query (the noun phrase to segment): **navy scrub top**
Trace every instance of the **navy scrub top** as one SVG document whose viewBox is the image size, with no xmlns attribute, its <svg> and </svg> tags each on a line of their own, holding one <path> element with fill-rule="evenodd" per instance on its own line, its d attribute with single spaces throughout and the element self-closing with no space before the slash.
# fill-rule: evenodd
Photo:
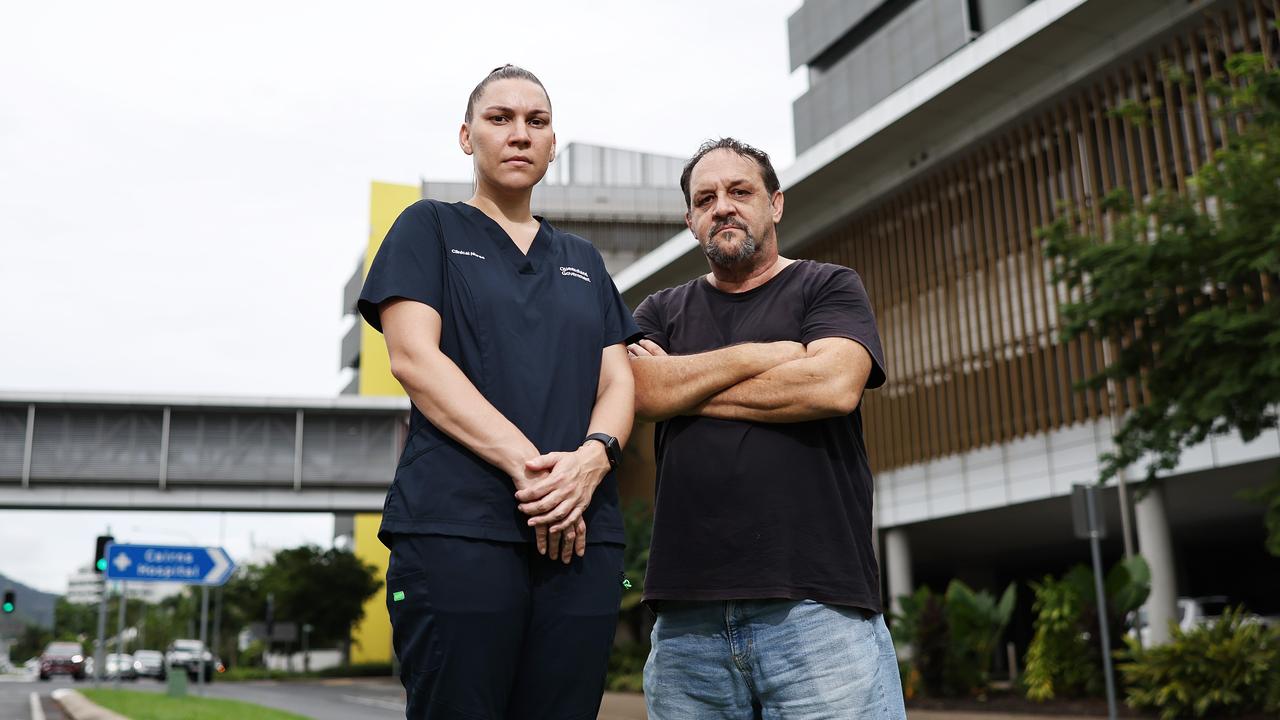
<svg viewBox="0 0 1280 720">
<path fill-rule="evenodd" d="M 382 332 L 378 304 L 395 297 L 422 302 L 437 310 L 442 318 L 441 349 L 497 410 L 519 428 L 542 453 L 577 450 L 585 438 L 596 396 L 603 348 L 639 337 L 640 333 L 596 250 L 587 240 L 556 229 L 544 219 L 527 253 L 523 255 L 504 230 L 480 210 L 466 204 L 422 200 L 407 208 L 392 226 L 373 261 L 357 305 L 368 324 Z M 516 504 L 512 479 L 434 426 L 416 407 L 411 408 L 410 433 L 385 503 L 380 538 L 396 533 L 450 535 L 499 541 L 532 542 L 532 532 Z M 585 514 L 588 542 L 624 543 L 616 477 L 611 471 L 599 485 Z"/>
</svg>

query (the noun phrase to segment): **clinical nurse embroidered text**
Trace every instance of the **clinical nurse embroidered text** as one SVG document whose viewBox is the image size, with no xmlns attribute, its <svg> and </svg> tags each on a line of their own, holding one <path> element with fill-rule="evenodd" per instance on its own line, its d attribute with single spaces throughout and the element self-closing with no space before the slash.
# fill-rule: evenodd
<svg viewBox="0 0 1280 720">
<path fill-rule="evenodd" d="M 579 269 L 572 267 L 560 266 L 560 273 L 564 276 L 574 277 L 591 283 L 591 280 L 587 273 Z"/>
<path fill-rule="evenodd" d="M 451 248 L 450 250 L 452 254 L 463 255 L 473 257 L 483 260 L 486 260 L 485 256 L 471 251 L 465 251 Z"/>
</svg>

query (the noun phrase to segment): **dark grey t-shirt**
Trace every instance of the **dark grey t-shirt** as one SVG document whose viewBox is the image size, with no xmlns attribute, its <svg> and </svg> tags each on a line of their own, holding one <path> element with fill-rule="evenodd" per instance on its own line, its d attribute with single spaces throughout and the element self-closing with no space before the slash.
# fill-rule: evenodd
<svg viewBox="0 0 1280 720">
<path fill-rule="evenodd" d="M 860 409 L 846 416 L 796 423 L 765 423 L 682 416 L 658 424 L 656 431 L 657 482 L 654 531 L 645 586 L 645 601 L 785 598 L 812 600 L 881 611 L 879 574 L 871 539 L 872 479 L 867 460 Z M 797 341 L 805 344 L 826 337 L 846 337 L 863 345 L 874 359 L 868 389 L 885 383 L 883 354 L 870 302 L 858 275 L 848 267 L 798 260 L 762 286 L 737 295 L 718 291 L 703 278 L 650 295 L 635 311 L 635 320 L 646 336 L 672 355 L 695 354 L 743 342 Z"/>
</svg>

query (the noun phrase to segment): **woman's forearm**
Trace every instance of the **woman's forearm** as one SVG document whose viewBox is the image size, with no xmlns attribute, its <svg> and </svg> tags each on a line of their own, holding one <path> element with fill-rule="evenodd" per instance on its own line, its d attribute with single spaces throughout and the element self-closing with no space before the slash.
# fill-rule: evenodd
<svg viewBox="0 0 1280 720">
<path fill-rule="evenodd" d="M 527 477 L 524 463 L 538 454 L 538 450 L 528 438 L 484 397 L 455 363 L 439 349 L 442 321 L 437 310 L 423 303 L 393 298 L 380 306 L 380 313 L 392 372 L 414 404 L 434 425 L 485 461 L 505 472 L 516 481 Z"/>
<path fill-rule="evenodd" d="M 620 445 L 625 446 L 630 436 L 634 419 L 635 395 L 635 383 L 625 347 L 621 345 L 607 347 L 602 356 L 602 365 L 596 400 L 586 434 L 601 432 L 615 437 Z"/>
<path fill-rule="evenodd" d="M 524 474 L 524 463 L 540 453 L 528 438 L 484 397 L 452 360 L 439 351 L 427 351 L 402 361 L 396 365 L 394 373 L 417 408 L 438 428 L 482 459 L 514 477 Z"/>
</svg>

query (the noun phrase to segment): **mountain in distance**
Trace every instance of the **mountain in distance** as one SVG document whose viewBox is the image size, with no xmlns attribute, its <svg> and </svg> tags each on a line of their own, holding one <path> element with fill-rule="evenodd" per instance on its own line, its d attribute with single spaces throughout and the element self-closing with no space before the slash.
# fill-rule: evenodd
<svg viewBox="0 0 1280 720">
<path fill-rule="evenodd" d="M 16 611 L 10 616 L 0 616 L 0 632 L 4 631 L 9 624 L 15 625 L 14 631 L 25 625 L 32 624 L 45 628 L 52 628 L 54 621 L 54 608 L 59 595 L 40 591 L 0 574 L 0 594 L 11 589 L 15 594 Z"/>
</svg>

